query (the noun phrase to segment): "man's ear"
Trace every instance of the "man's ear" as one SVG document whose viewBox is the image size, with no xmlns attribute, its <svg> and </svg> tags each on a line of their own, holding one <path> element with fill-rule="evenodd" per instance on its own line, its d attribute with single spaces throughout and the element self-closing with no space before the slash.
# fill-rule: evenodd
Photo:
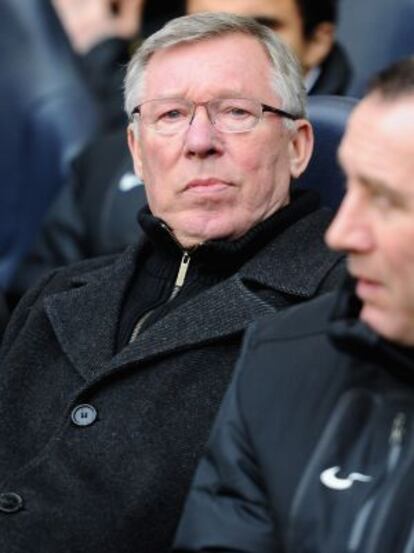
<svg viewBox="0 0 414 553">
<path fill-rule="evenodd" d="M 128 126 L 127 133 L 127 138 L 129 150 L 132 157 L 135 172 L 139 179 L 143 181 L 142 160 L 142 154 L 140 142 L 132 123 Z"/>
<path fill-rule="evenodd" d="M 335 24 L 328 22 L 321 22 L 316 26 L 311 35 L 306 42 L 306 49 L 303 56 L 302 63 L 306 72 L 322 64 L 332 49 L 335 37 Z"/>
<path fill-rule="evenodd" d="M 293 178 L 298 178 L 304 171 L 308 165 L 310 159 L 313 151 L 314 137 L 312 127 L 308 120 L 304 119 L 300 119 L 294 122 L 296 126 L 296 131 L 293 131 L 289 146 L 290 171 Z"/>
</svg>

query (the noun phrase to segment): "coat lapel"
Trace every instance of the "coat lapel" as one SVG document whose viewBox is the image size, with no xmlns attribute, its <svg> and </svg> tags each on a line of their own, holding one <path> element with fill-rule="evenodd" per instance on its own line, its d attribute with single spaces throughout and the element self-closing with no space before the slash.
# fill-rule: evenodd
<svg viewBox="0 0 414 553">
<path fill-rule="evenodd" d="M 136 248 L 132 247 L 127 249 L 121 256 L 104 267 L 73 278 L 71 282 L 71 287 L 66 291 L 50 295 L 44 301 L 45 310 L 61 348 L 79 373 L 87 380 L 93 378 L 112 357 L 114 352 L 119 315 L 126 286 L 134 270 L 135 257 L 137 253 Z"/>
<path fill-rule="evenodd" d="M 236 275 L 226 281 L 211 288 L 206 292 L 195 297 L 171 312 L 137 337 L 136 341 L 128 346 L 113 359 L 112 368 L 127 363 L 147 360 L 152 357 L 162 356 L 174 351 L 223 338 L 242 331 L 254 320 L 261 316 L 272 313 L 274 309 L 245 287 L 239 276 Z"/>
<path fill-rule="evenodd" d="M 304 300 L 315 296 L 330 271 L 339 266 L 343 267 L 344 255 L 328 250 L 324 240 L 324 231 L 327 227 L 331 219 L 331 212 L 326 209 L 320 209 L 304 217 L 292 225 L 268 244 L 241 269 L 240 275 L 246 282 L 251 281 L 262 287 L 278 291 L 284 294 Z"/>
<path fill-rule="evenodd" d="M 94 380 L 131 362 L 138 363 L 153 357 L 162 356 L 174 351 L 243 331 L 249 323 L 261 316 L 273 312 L 273 308 L 261 300 L 253 293 L 248 290 L 237 275 L 199 295 L 180 306 L 150 327 L 149 331 L 138 335 L 136 341 L 125 348 L 117 355 L 113 355 L 119 315 L 125 288 L 134 268 L 134 256 L 129 252 L 128 258 L 124 257 L 113 266 L 90 273 L 84 278 L 77 278 L 72 284 L 80 286 L 48 297 L 45 301 L 46 312 L 62 349 L 71 362 L 86 381 Z"/>
<path fill-rule="evenodd" d="M 128 248 L 125 253 L 107 266 L 73 279 L 71 289 L 47 297 L 45 301 L 46 312 L 62 349 L 78 371 L 87 381 L 94 380 L 129 363 L 137 363 L 196 345 L 223 338 L 242 331 L 253 321 L 264 315 L 274 312 L 274 308 L 261 299 L 250 289 L 251 282 L 277 293 L 303 299 L 313 297 L 327 272 L 337 263 L 339 256 L 325 250 L 321 228 L 325 228 L 327 215 L 316 212 L 298 222 L 271 242 L 236 274 L 183 304 L 172 311 L 137 337 L 136 341 L 114 355 L 119 316 L 126 287 L 134 270 L 136 258 L 140 256 L 143 246 Z"/>
</svg>

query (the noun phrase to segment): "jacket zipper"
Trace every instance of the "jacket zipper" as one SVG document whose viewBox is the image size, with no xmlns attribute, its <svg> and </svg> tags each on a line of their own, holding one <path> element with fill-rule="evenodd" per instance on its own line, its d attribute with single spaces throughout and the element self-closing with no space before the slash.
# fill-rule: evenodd
<svg viewBox="0 0 414 553">
<path fill-rule="evenodd" d="M 178 271 L 172 291 L 170 295 L 167 299 L 165 303 L 167 303 L 177 296 L 183 285 L 187 274 L 191 259 L 188 251 L 184 251 L 180 263 Z M 133 342 L 137 337 L 144 323 L 148 318 L 155 310 L 159 306 L 156 306 L 148 311 L 139 319 L 135 325 L 128 342 L 129 344 Z"/>
<path fill-rule="evenodd" d="M 188 252 L 184 250 L 180 263 L 178 271 L 172 292 L 170 296 L 167 301 L 172 300 L 179 292 L 184 284 L 185 280 L 188 270 L 190 264 L 191 258 Z"/>
<path fill-rule="evenodd" d="M 398 463 L 399 470 L 398 473 L 393 479 L 388 487 L 386 495 L 379 504 L 376 516 L 371 525 L 372 530 L 369 536 L 364 553 L 376 553 L 379 549 L 379 538 L 387 522 L 386 517 L 391 511 L 393 502 L 404 480 L 412 469 L 412 462 L 414 458 L 414 449 L 412 439 L 407 452 L 408 446 L 405 439 L 407 431 L 407 416 L 403 413 L 399 413 L 394 420 L 394 432 L 392 438 L 391 450 L 394 448 L 394 457 L 390 451 L 390 463 L 389 467 L 393 472 Z M 409 553 L 413 546 L 412 536 L 408 537 L 404 549 L 404 553 Z M 401 467 L 403 460 L 401 459 L 403 447 L 405 451 L 404 459 L 406 462 Z"/>
<path fill-rule="evenodd" d="M 180 243 L 175 236 L 169 227 L 165 223 L 161 223 L 162 228 L 167 232 L 168 232 L 172 239 L 183 253 L 181 259 L 179 267 L 173 288 L 172 293 L 166 301 L 166 303 L 172 300 L 179 292 L 184 284 L 188 271 L 191 259 L 191 255 L 202 243 L 197 244 L 189 250 L 183 249 Z"/>
<path fill-rule="evenodd" d="M 186 250 L 183 250 L 180 244 L 172 232 L 166 224 L 162 223 L 161 226 L 169 233 L 171 237 L 183 252 L 177 274 L 172 291 L 165 303 L 167 303 L 177 296 L 184 284 L 188 271 L 191 259 L 190 251 Z M 132 332 L 128 344 L 132 343 L 137 337 L 144 323 L 155 310 L 159 306 L 156 306 L 145 313 L 137 322 Z M 200 244 L 195 246 L 191 250 L 191 254 Z"/>
<path fill-rule="evenodd" d="M 401 455 L 402 448 L 402 444 L 405 432 L 406 424 L 406 417 L 405 413 L 399 412 L 394 418 L 390 435 L 389 442 L 390 448 L 388 457 L 387 470 L 388 474 L 392 472 L 395 468 Z"/>
<path fill-rule="evenodd" d="M 387 461 L 387 468 L 386 473 L 387 477 L 394 471 L 401 457 L 402 447 L 405 432 L 406 422 L 406 416 L 404 412 L 399 412 L 394 416 L 389 437 L 389 447 Z M 377 503 L 380 490 L 377 490 L 374 496 L 367 500 L 360 510 L 352 527 L 348 544 L 348 552 L 354 552 L 358 551 L 365 533 L 367 523 L 374 508 Z"/>
</svg>

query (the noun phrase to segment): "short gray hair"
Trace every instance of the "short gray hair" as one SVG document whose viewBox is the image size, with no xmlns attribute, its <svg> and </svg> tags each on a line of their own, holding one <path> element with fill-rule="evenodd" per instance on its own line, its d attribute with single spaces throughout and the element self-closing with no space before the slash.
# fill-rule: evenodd
<svg viewBox="0 0 414 553">
<path fill-rule="evenodd" d="M 124 86 L 125 110 L 129 117 L 134 108 L 141 99 L 144 89 L 145 69 L 150 59 L 157 51 L 185 43 L 198 42 L 235 33 L 239 33 L 256 38 L 263 47 L 268 56 L 272 66 L 272 85 L 281 102 L 283 109 L 298 117 L 306 117 L 306 94 L 299 64 L 296 58 L 287 46 L 278 38 L 274 32 L 250 18 L 226 13 L 201 13 L 179 17 L 171 20 L 161 29 L 146 39 L 135 52 L 128 65 Z"/>
</svg>

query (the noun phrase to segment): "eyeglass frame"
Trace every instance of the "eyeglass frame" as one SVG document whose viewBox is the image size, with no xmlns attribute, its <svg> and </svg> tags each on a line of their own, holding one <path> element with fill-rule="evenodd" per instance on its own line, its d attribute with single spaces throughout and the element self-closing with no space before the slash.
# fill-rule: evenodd
<svg viewBox="0 0 414 553">
<path fill-rule="evenodd" d="M 219 129 L 219 132 L 223 132 L 226 134 L 239 134 L 253 130 L 261 121 L 264 113 L 269 112 L 293 121 L 295 121 L 303 117 L 292 114 L 282 109 L 274 107 L 251 98 L 238 97 L 232 98 L 216 98 L 203 102 L 195 102 L 178 97 L 176 98 L 158 98 L 146 101 L 134 107 L 130 115 L 130 122 L 133 122 L 134 115 L 141 115 L 140 111 L 143 104 L 159 100 L 183 100 L 193 105 L 192 115 L 188 124 L 188 128 L 191 124 L 195 116 L 196 108 L 200 106 L 206 107 L 207 115 L 211 124 L 216 128 L 215 123 L 211 118 L 207 106 L 212 102 L 223 100 L 247 100 L 256 102 L 260 105 L 262 110 L 260 117 L 257 121 L 254 126 L 247 130 L 239 131 L 223 131 Z M 178 133 L 172 133 L 171 136 Z M 168 134 L 164 135 L 168 137 Z"/>
</svg>

